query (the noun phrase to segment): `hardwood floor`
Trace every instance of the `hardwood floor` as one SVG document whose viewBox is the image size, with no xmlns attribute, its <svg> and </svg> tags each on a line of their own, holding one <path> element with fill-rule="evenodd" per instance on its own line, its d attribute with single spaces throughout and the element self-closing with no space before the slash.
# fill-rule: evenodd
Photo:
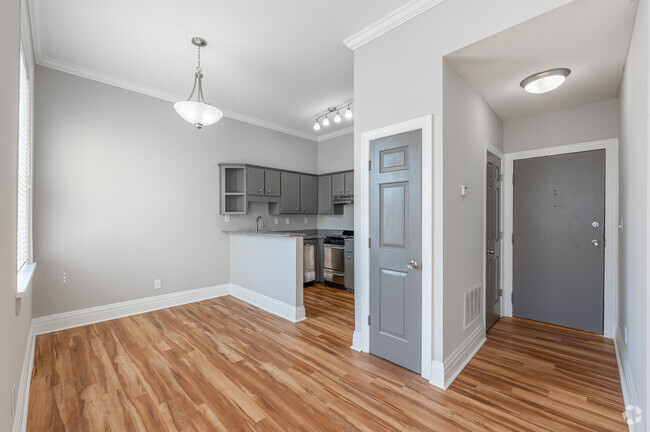
<svg viewBox="0 0 650 432">
<path fill-rule="evenodd" d="M 28 431 L 385 431 L 627 431 L 615 355 L 611 341 L 588 334 L 516 319 L 502 319 L 488 332 L 488 341 L 446 392 L 436 389 L 415 374 L 376 357 L 350 350 L 354 316 L 352 295 L 341 290 L 317 286 L 304 289 L 307 320 L 296 325 L 262 311 L 232 297 L 226 297 L 38 336 L 31 389 L 28 422 Z"/>
</svg>

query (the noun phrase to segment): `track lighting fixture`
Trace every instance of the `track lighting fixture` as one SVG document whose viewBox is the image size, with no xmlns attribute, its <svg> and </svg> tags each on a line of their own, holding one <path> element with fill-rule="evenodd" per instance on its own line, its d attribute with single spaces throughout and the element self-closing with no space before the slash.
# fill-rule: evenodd
<svg viewBox="0 0 650 432">
<path fill-rule="evenodd" d="M 342 123 L 342 117 L 345 117 L 345 119 L 352 119 L 353 116 L 351 108 L 352 100 L 341 105 L 334 107 L 330 107 L 324 112 L 317 116 L 313 126 L 314 130 L 319 131 L 321 128 L 321 124 L 326 127 L 330 125 L 329 115 L 332 114 L 334 123 Z M 340 115 L 340 111 L 344 109 L 345 107 L 346 109 L 344 116 Z"/>
</svg>

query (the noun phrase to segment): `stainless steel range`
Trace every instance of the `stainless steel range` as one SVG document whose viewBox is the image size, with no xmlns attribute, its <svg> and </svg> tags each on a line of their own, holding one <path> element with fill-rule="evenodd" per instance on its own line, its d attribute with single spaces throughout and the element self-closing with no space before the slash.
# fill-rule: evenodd
<svg viewBox="0 0 650 432">
<path fill-rule="evenodd" d="M 326 236 L 324 239 L 324 281 L 344 286 L 345 282 L 345 240 L 353 238 L 353 231 L 343 231 L 342 235 L 336 235 Z"/>
</svg>

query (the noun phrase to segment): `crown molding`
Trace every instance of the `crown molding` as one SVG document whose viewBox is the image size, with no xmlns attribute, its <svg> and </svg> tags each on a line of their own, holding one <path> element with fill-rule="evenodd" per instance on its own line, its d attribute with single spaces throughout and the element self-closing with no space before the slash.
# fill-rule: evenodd
<svg viewBox="0 0 650 432">
<path fill-rule="evenodd" d="M 317 142 L 320 142 L 319 143 L 327 140 L 346 135 L 354 132 L 354 126 L 350 126 L 345 128 L 344 128 L 330 133 L 319 136 L 318 135 Z"/>
<path fill-rule="evenodd" d="M 162 91 L 158 89 L 130 81 L 121 79 L 111 75 L 102 73 L 94 70 L 47 57 L 40 57 L 35 61 L 39 65 L 102 83 L 171 102 L 176 102 L 187 98 L 170 92 Z M 316 142 L 318 142 L 318 136 L 284 126 L 225 109 L 219 108 L 223 113 L 225 117 L 257 126 Z"/>
<path fill-rule="evenodd" d="M 406 22 L 434 7 L 446 0 L 414 0 L 397 9 L 381 19 L 362 30 L 342 41 L 347 47 L 353 51 L 370 42 Z"/>
</svg>

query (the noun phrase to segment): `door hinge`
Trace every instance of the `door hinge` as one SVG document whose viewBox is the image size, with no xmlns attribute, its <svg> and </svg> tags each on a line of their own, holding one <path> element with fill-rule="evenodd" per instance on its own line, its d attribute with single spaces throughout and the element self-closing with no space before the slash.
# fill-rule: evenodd
<svg viewBox="0 0 650 432">
<path fill-rule="evenodd" d="M 515 182 L 515 176 L 513 172 L 512 177 L 512 183 L 514 186 Z"/>
<path fill-rule="evenodd" d="M 369 159 L 369 171 L 373 170 L 372 169 L 371 166 L 371 162 Z"/>
<path fill-rule="evenodd" d="M 503 182 L 504 178 L 503 174 L 500 174 L 498 180 L 499 182 Z"/>
<path fill-rule="evenodd" d="M 511 237 L 512 242 L 513 246 L 515 242 L 514 232 Z"/>
<path fill-rule="evenodd" d="M 371 317 L 372 316 L 368 315 L 368 326 L 372 325 L 371 324 Z"/>
<path fill-rule="evenodd" d="M 367 239 L 369 240 L 368 243 L 369 246 L 367 247 L 371 248 L 371 238 Z"/>
<path fill-rule="evenodd" d="M 499 238 L 499 240 L 503 240 L 504 236 L 503 232 L 499 232 L 498 240 Z"/>
<path fill-rule="evenodd" d="M 501 297 L 503 296 L 503 289 L 499 289 L 498 292 L 498 296 Z"/>
</svg>

